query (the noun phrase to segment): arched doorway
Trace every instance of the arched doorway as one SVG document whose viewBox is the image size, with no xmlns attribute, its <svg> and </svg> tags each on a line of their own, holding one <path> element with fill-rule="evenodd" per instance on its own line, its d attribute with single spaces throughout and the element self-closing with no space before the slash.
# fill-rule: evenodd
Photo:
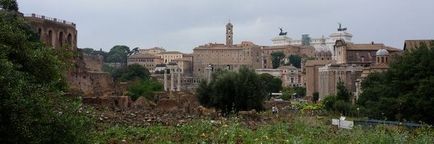
<svg viewBox="0 0 434 144">
<path fill-rule="evenodd" d="M 62 47 L 63 47 L 63 44 L 64 40 L 63 42 L 64 38 L 64 34 L 65 33 L 61 32 L 59 34 L 59 41 L 58 39 L 59 43 L 59 46 Z"/>
<path fill-rule="evenodd" d="M 52 30 L 49 30 L 48 33 L 48 44 L 51 46 L 53 46 L 54 42 L 53 41 L 53 35 Z"/>
</svg>

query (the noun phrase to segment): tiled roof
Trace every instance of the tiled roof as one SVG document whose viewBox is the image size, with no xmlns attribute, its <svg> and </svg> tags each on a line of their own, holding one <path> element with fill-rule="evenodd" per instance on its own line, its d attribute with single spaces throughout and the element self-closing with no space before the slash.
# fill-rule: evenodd
<svg viewBox="0 0 434 144">
<path fill-rule="evenodd" d="M 159 58 L 161 57 L 149 54 L 148 54 L 139 53 L 132 55 L 127 58 Z"/>
<path fill-rule="evenodd" d="M 306 60 L 305 66 L 309 66 L 322 65 L 328 64 L 334 62 L 331 60 L 308 60 L 307 62 Z"/>
</svg>

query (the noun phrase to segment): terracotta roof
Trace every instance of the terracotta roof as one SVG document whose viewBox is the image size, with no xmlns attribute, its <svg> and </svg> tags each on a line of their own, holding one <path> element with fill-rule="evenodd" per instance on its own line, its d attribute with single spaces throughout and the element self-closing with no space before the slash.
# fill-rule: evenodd
<svg viewBox="0 0 434 144">
<path fill-rule="evenodd" d="M 127 58 L 159 58 L 161 57 L 149 54 L 148 54 L 139 53 L 132 55 Z"/>
<path fill-rule="evenodd" d="M 403 51 L 400 49 L 388 46 L 385 46 L 385 45 L 381 43 L 361 44 L 353 44 L 349 43 L 347 44 L 348 48 L 347 50 L 371 50 L 376 51 L 380 49 L 385 49 L 389 51 L 395 52 L 399 51 Z"/>
<path fill-rule="evenodd" d="M 161 54 L 183 54 L 181 52 L 177 51 L 168 51 L 160 53 Z"/>
<path fill-rule="evenodd" d="M 305 66 L 309 66 L 322 65 L 328 64 L 334 62 L 331 60 L 308 60 L 307 62 L 306 60 Z"/>
<path fill-rule="evenodd" d="M 430 39 L 432 40 L 405 40 L 404 45 L 404 50 L 413 49 L 414 49 L 420 46 L 421 43 L 423 43 L 427 45 L 429 47 L 430 47 L 432 43 L 434 46 L 434 39 Z"/>
</svg>

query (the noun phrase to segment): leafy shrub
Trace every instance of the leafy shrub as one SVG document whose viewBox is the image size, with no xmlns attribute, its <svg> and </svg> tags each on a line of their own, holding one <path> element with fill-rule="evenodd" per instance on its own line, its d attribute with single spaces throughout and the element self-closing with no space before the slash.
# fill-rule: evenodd
<svg viewBox="0 0 434 144">
<path fill-rule="evenodd" d="M 155 80 L 139 80 L 132 82 L 134 84 L 131 84 L 128 88 L 128 95 L 131 99 L 135 101 L 136 100 L 140 97 L 143 96 L 149 100 L 154 100 L 154 92 L 163 90 L 163 85 L 157 81 Z"/>
<path fill-rule="evenodd" d="M 79 112 L 81 102 L 77 99 L 65 98 L 64 93 L 67 87 L 64 76 L 67 67 L 70 59 L 70 52 L 60 49 L 53 49 L 45 46 L 40 42 L 37 34 L 33 32 L 24 20 L 21 14 L 14 12 L 0 10 L 0 143 L 88 143 L 89 132 L 93 129 L 91 121 L 86 115 Z M 5 2 L 16 2 L 9 0 L 0 0 L 1 5 Z"/>
<path fill-rule="evenodd" d="M 335 103 L 337 100 L 335 96 L 326 96 L 322 101 L 323 104 L 325 109 L 331 111 L 329 110 L 334 110 L 334 107 Z"/>
</svg>

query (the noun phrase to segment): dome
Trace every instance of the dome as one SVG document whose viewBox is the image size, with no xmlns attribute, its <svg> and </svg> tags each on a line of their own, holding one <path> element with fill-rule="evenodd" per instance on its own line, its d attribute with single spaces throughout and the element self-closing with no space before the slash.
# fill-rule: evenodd
<svg viewBox="0 0 434 144">
<path fill-rule="evenodd" d="M 388 56 L 389 54 L 389 52 L 385 49 L 380 49 L 376 52 L 376 56 Z"/>
</svg>

